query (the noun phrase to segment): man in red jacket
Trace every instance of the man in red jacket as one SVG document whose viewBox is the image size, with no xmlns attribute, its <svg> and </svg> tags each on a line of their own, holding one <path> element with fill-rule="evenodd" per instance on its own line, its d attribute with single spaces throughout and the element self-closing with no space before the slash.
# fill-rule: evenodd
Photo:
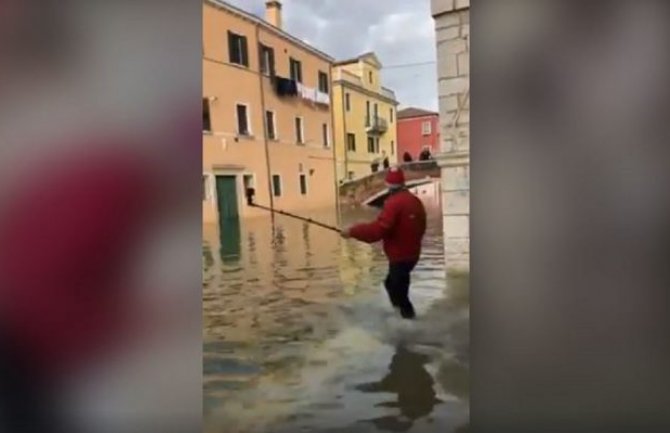
<svg viewBox="0 0 670 433">
<path fill-rule="evenodd" d="M 348 229 L 344 229 L 341 234 L 345 238 L 354 238 L 363 242 L 372 243 L 382 240 L 385 253 L 389 261 L 389 270 L 385 282 L 385 286 L 391 302 L 395 308 L 399 308 L 403 318 L 410 319 L 415 317 L 414 308 L 408 296 L 410 281 L 410 275 L 420 257 L 422 240 L 426 227 L 426 212 L 421 200 L 406 189 L 404 175 L 401 169 L 393 166 L 387 173 L 385 180 L 390 192 L 382 211 L 375 221 L 356 225 Z"/>
</svg>

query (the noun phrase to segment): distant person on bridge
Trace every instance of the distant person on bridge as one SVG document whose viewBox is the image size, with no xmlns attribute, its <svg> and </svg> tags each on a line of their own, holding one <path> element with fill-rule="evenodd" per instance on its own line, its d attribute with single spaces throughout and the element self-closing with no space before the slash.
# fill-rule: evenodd
<svg viewBox="0 0 670 433">
<path fill-rule="evenodd" d="M 405 151 L 403 155 L 403 159 L 404 163 L 411 163 L 412 161 L 412 157 L 409 152 Z"/>
<path fill-rule="evenodd" d="M 389 270 L 385 282 L 385 287 L 392 305 L 399 309 L 403 318 L 410 319 L 415 318 L 415 311 L 409 298 L 410 276 L 420 257 L 422 240 L 426 229 L 426 212 L 422 202 L 405 187 L 405 180 L 403 171 L 397 167 L 393 167 L 388 170 L 385 180 L 390 192 L 384 204 L 383 210 L 374 222 L 358 224 L 346 229 L 342 230 L 341 235 L 345 238 L 354 238 L 363 242 L 372 243 L 383 241 L 384 251 L 389 261 Z"/>
<path fill-rule="evenodd" d="M 383 160 L 382 163 L 384 170 L 388 170 L 390 167 L 390 163 L 385 151 L 382 151 Z"/>
<path fill-rule="evenodd" d="M 421 161 L 427 161 L 432 159 L 432 156 L 429 147 L 424 147 L 424 148 L 420 154 L 419 159 Z"/>
</svg>

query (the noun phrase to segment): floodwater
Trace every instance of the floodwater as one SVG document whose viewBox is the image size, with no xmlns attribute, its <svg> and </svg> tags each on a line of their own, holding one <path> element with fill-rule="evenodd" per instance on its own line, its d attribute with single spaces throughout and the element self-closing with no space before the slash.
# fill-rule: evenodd
<svg viewBox="0 0 670 433">
<path fill-rule="evenodd" d="M 204 227 L 203 251 L 204 391 L 205 431 L 228 433 L 353 432 L 466 432 L 469 416 L 468 321 L 469 317 L 467 277 L 445 278 L 439 208 L 430 208 L 429 226 L 421 261 L 414 272 L 410 293 L 418 315 L 417 321 L 404 321 L 391 308 L 382 285 L 387 264 L 379 246 L 341 239 L 337 233 L 283 216 L 275 217 L 274 228 L 270 217 L 246 220 L 224 227 L 222 241 L 217 227 Z M 342 224 L 374 217 L 374 210 L 343 214 Z M 335 225 L 335 216 L 316 212 L 307 216 Z"/>
</svg>

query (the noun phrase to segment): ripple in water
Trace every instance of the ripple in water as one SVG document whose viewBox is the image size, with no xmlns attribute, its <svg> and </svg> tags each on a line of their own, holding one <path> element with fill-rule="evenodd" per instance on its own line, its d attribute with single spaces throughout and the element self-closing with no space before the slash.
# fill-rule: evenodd
<svg viewBox="0 0 670 433">
<path fill-rule="evenodd" d="M 282 216 L 276 217 L 274 230 L 269 217 L 242 221 L 230 230 L 231 239 L 219 235 L 218 227 L 205 227 L 203 244 L 204 396 L 206 430 L 251 433 L 313 431 L 322 432 L 348 432 L 352 431 L 455 432 L 468 423 L 469 404 L 468 327 L 469 312 L 467 278 L 445 280 L 440 211 L 432 209 L 422 259 L 412 276 L 411 296 L 419 316 L 415 322 L 402 321 L 390 307 L 382 283 L 388 266 L 380 247 L 340 239 L 338 234 Z M 343 216 L 343 224 L 374 217 L 373 212 L 360 211 Z M 336 225 L 333 215 L 315 213 L 307 216 Z"/>
</svg>

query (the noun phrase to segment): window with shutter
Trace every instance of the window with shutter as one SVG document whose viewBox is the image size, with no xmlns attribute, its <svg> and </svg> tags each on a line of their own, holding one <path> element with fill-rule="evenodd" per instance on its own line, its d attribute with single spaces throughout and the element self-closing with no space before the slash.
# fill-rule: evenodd
<svg viewBox="0 0 670 433">
<path fill-rule="evenodd" d="M 259 43 L 260 61 L 260 69 L 261 73 L 269 75 L 274 75 L 275 71 L 274 54 L 274 49 Z"/>
<path fill-rule="evenodd" d="M 303 118 L 299 117 L 295 117 L 295 124 L 296 142 L 299 144 L 304 144 Z"/>
<path fill-rule="evenodd" d="M 229 59 L 230 63 L 232 63 L 249 67 L 248 56 L 247 38 L 244 36 L 236 34 L 228 30 L 228 39 Z"/>
<path fill-rule="evenodd" d="M 290 58 L 290 78 L 295 81 L 302 83 L 302 73 L 301 62 L 293 58 Z"/>
<path fill-rule="evenodd" d="M 352 152 L 356 152 L 356 147 L 355 134 L 351 133 L 347 133 L 347 150 Z"/>
<path fill-rule="evenodd" d="M 299 176 L 300 191 L 301 195 L 307 195 L 307 177 L 306 175 L 301 173 Z"/>
<path fill-rule="evenodd" d="M 277 138 L 276 129 L 276 124 L 275 113 L 272 111 L 268 110 L 267 112 L 266 110 L 266 126 L 267 138 L 271 140 L 275 140 Z"/>
<path fill-rule="evenodd" d="M 203 108 L 203 131 L 211 132 L 211 118 L 210 113 L 209 98 L 203 98 L 203 104 L 202 102 Z"/>
<path fill-rule="evenodd" d="M 276 197 L 281 197 L 282 193 L 281 176 L 276 174 L 272 175 L 273 195 Z"/>
<path fill-rule="evenodd" d="M 323 144 L 326 148 L 330 147 L 329 132 L 328 124 L 324 124 L 326 123 L 322 124 Z"/>
<path fill-rule="evenodd" d="M 422 124 L 422 134 L 425 135 L 430 135 L 432 130 L 430 121 L 424 121 Z"/>
<path fill-rule="evenodd" d="M 319 71 L 318 75 L 319 91 L 323 92 L 324 93 L 329 93 L 329 89 L 328 76 L 326 73 Z"/>
<path fill-rule="evenodd" d="M 249 127 L 249 123 L 247 106 L 241 104 L 237 104 L 236 108 L 238 131 L 238 135 L 250 135 L 251 132 Z"/>
</svg>

